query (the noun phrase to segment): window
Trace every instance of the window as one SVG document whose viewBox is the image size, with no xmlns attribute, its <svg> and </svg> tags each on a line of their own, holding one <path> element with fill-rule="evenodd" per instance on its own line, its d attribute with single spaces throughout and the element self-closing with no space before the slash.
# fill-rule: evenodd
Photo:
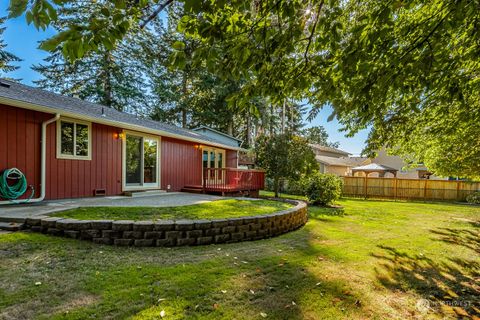
<svg viewBox="0 0 480 320">
<path fill-rule="evenodd" d="M 91 160 L 91 154 L 90 150 L 91 142 L 91 124 L 86 122 L 61 119 L 57 124 L 57 158 L 64 159 L 68 159 Z"/>
</svg>

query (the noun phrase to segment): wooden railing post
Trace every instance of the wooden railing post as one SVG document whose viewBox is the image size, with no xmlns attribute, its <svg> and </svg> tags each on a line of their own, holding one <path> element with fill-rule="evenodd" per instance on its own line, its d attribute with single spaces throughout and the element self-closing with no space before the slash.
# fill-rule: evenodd
<svg viewBox="0 0 480 320">
<path fill-rule="evenodd" d="M 459 199 L 460 182 L 461 181 L 457 180 L 456 187 L 456 201 L 461 201 L 460 197 Z"/>
<path fill-rule="evenodd" d="M 427 187 L 427 183 L 428 179 L 425 180 L 424 189 L 424 197 L 423 195 L 424 201 L 426 201 Z"/>
<path fill-rule="evenodd" d="M 397 196 L 397 187 L 398 189 L 397 182 L 397 177 L 393 178 L 395 179 L 394 182 L 394 199 L 396 202 Z"/>
<path fill-rule="evenodd" d="M 365 180 L 364 184 L 365 190 L 365 199 L 369 198 L 368 197 L 368 174 L 365 174 Z"/>
</svg>

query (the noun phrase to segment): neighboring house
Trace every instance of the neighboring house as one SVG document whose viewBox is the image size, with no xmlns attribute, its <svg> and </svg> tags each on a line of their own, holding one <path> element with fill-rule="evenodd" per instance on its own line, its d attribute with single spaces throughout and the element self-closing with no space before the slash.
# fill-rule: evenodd
<svg viewBox="0 0 480 320">
<path fill-rule="evenodd" d="M 423 165 L 419 165 L 413 168 L 408 168 L 408 165 L 401 157 L 397 156 L 388 155 L 386 151 L 383 149 L 377 152 L 377 157 L 372 159 L 368 159 L 365 164 L 373 163 L 389 167 L 398 170 L 396 177 L 400 179 L 420 179 L 443 180 L 449 180 L 446 178 L 436 176 L 431 172 Z M 378 173 L 370 173 L 368 177 L 378 177 Z M 384 177 L 393 177 L 394 175 L 390 173 L 386 173 Z M 364 173 L 360 173 L 360 172 L 355 174 L 362 177 Z"/>
<path fill-rule="evenodd" d="M 263 187 L 262 171 L 230 174 L 226 168 L 237 168 L 238 151 L 242 150 L 237 139 L 209 129 L 188 130 L 146 119 L 75 98 L 60 95 L 6 80 L 0 80 L 0 172 L 8 168 L 16 167 L 25 173 L 29 185 L 35 187 L 35 200 L 87 197 L 98 195 L 119 195 L 129 191 L 161 190 L 179 191 L 186 187 L 209 187 L 214 184 L 217 192 L 237 191 L 240 186 L 249 190 L 257 190 Z"/>
<path fill-rule="evenodd" d="M 349 153 L 335 148 L 314 144 L 310 144 L 315 154 L 316 159 L 319 164 L 320 172 L 323 173 L 331 173 L 340 176 L 352 176 L 351 168 L 355 167 L 363 164 L 369 159 L 360 157 L 350 157 Z"/>
</svg>

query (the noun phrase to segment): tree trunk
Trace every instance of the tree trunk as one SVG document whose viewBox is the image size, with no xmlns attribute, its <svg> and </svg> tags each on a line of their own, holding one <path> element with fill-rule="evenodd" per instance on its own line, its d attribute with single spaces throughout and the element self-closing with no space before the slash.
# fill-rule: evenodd
<svg viewBox="0 0 480 320">
<path fill-rule="evenodd" d="M 273 110 L 273 105 L 274 104 L 270 103 L 270 109 L 269 122 L 269 126 L 270 136 L 273 137 L 274 135 L 274 127 Z"/>
<path fill-rule="evenodd" d="M 113 103 L 112 91 L 111 74 L 111 63 L 112 65 L 111 55 L 110 51 L 106 51 L 104 55 L 103 76 L 103 93 L 102 104 L 103 104 L 109 107 L 112 107 Z M 118 106 L 119 111 L 123 111 L 123 108 L 119 107 Z"/>
<path fill-rule="evenodd" d="M 248 112 L 246 114 L 246 122 L 245 131 L 246 141 L 247 145 L 246 146 L 247 148 L 251 146 L 251 118 Z"/>
<path fill-rule="evenodd" d="M 281 133 L 284 134 L 285 132 L 286 114 L 286 103 L 284 98 L 283 103 L 281 117 Z"/>
<path fill-rule="evenodd" d="M 182 85 L 182 91 L 181 106 L 182 126 L 183 128 L 187 128 L 187 100 L 188 92 L 187 83 L 188 77 L 187 72 L 183 72 Z"/>
<path fill-rule="evenodd" d="M 274 196 L 275 198 L 279 198 L 279 178 L 274 178 Z"/>
</svg>

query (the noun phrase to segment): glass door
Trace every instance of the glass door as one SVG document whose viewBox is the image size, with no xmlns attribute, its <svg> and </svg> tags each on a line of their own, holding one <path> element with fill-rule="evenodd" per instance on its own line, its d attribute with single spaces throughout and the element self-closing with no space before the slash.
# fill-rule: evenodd
<svg viewBox="0 0 480 320">
<path fill-rule="evenodd" d="M 223 180 L 223 174 L 222 170 L 205 170 L 206 169 L 221 169 L 225 167 L 225 150 L 221 150 L 208 148 L 204 148 L 202 152 L 202 164 L 204 171 L 203 175 L 204 174 L 208 174 L 207 179 L 210 184 L 219 182 Z"/>
<path fill-rule="evenodd" d="M 154 138 L 139 136 L 131 134 L 127 134 L 125 140 L 124 166 L 125 174 L 125 189 L 155 188 L 159 186 L 158 171 L 158 159 L 159 155 L 158 150 L 158 140 Z"/>
</svg>

